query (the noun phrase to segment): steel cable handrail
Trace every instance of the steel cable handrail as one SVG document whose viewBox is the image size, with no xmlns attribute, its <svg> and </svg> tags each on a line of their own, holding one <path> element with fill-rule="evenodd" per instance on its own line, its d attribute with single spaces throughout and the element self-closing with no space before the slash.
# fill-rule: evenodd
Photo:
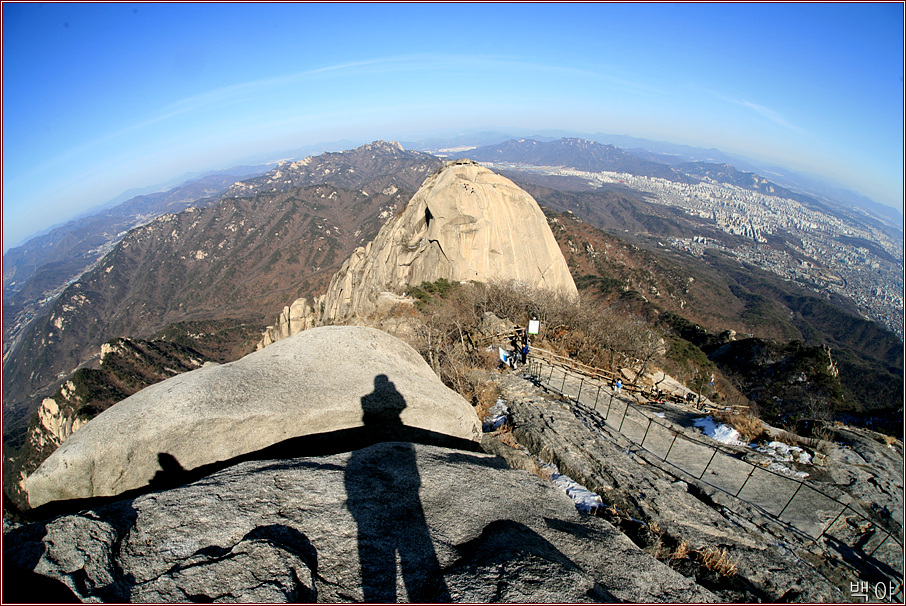
<svg viewBox="0 0 906 606">
<path fill-rule="evenodd" d="M 712 450 L 711 459 L 696 479 L 756 508 L 772 519 L 781 524 L 807 536 L 816 544 L 834 525 L 847 510 L 863 520 L 870 523 L 885 536 L 867 555 L 872 556 L 888 539 L 892 539 L 902 550 L 903 542 L 883 525 L 881 521 L 870 518 L 853 508 L 850 503 L 845 503 L 810 484 L 732 456 L 729 452 L 714 445 L 686 435 L 646 414 L 643 410 L 624 400 L 625 407 L 618 431 L 627 440 L 663 462 L 692 477 L 697 477 L 693 473 L 667 460 L 677 438 L 681 437 L 686 441 Z M 840 511 L 829 524 L 824 525 L 822 531 L 815 537 L 780 518 L 798 494 L 803 486 L 842 507 Z M 797 486 L 779 514 L 773 514 L 759 505 L 739 496 L 756 469 L 774 476 Z M 735 494 L 702 479 L 718 452 L 751 467 L 747 477 Z M 567 373 L 578 375 L 583 379 L 579 386 L 579 392 L 575 399 L 578 404 L 585 406 L 580 400 L 585 377 L 582 373 L 563 367 L 564 376 L 561 388 L 557 389 L 552 383 L 554 364 L 539 357 L 531 358 L 529 367 L 531 374 L 544 382 L 541 370 L 541 364 L 548 364 L 552 369 L 547 381 L 548 387 L 571 399 L 564 391 Z M 643 446 L 653 423 L 674 434 L 674 438 L 666 455 L 662 457 Z M 648 420 L 648 425 L 641 445 L 620 432 L 630 408 Z M 606 426 L 615 427 L 609 423 L 610 404 L 606 414 L 602 419 Z M 597 414 L 597 403 L 603 386 L 598 385 L 598 395 L 592 410 Z M 610 403 L 614 402 L 612 394 Z"/>
</svg>

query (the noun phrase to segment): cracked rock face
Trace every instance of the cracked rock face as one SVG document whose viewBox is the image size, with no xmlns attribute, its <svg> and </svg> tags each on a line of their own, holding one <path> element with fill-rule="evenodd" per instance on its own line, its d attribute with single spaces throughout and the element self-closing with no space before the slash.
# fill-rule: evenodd
<svg viewBox="0 0 906 606">
<path fill-rule="evenodd" d="M 540 208 L 533 198 L 509 180 L 469 160 L 460 160 L 449 163 L 436 174 L 428 178 L 399 215 L 385 224 L 373 242 L 356 250 L 332 279 L 325 302 L 324 319 L 329 321 L 351 316 L 366 316 L 375 311 L 377 298 L 384 291 L 404 293 L 408 286 L 444 278 L 451 281 L 519 280 L 533 287 L 557 291 L 568 296 L 577 296 L 577 290 L 562 254 Z"/>
<path fill-rule="evenodd" d="M 716 596 L 641 551 L 606 521 L 578 513 L 569 498 L 552 485 L 526 472 L 508 469 L 496 456 L 401 442 L 385 442 L 349 453 L 241 463 L 184 486 L 16 528 L 4 536 L 4 563 L 61 581 L 84 601 L 123 602 L 306 602 L 394 601 L 519 602 L 714 602 Z"/>
</svg>

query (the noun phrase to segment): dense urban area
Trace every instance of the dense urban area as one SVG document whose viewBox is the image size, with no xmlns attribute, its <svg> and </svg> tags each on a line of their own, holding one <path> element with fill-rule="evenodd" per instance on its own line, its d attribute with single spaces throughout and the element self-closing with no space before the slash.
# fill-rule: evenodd
<svg viewBox="0 0 906 606">
<path fill-rule="evenodd" d="M 719 248 L 746 262 L 770 271 L 818 292 L 834 292 L 848 297 L 856 303 L 864 316 L 881 324 L 903 338 L 904 329 L 903 272 L 903 245 L 880 230 L 853 224 L 831 214 L 811 209 L 800 202 L 716 182 L 685 184 L 662 179 L 614 172 L 589 172 L 563 168 L 496 164 L 497 169 L 530 170 L 558 176 L 585 178 L 592 187 L 615 183 L 653 195 L 651 201 L 683 209 L 691 215 L 713 220 L 715 225 L 725 232 L 745 237 L 749 244 L 730 248 L 713 238 L 703 236 L 673 240 L 669 243 L 675 248 L 699 255 L 709 248 Z M 773 236 L 783 236 L 784 247 L 768 240 Z"/>
</svg>

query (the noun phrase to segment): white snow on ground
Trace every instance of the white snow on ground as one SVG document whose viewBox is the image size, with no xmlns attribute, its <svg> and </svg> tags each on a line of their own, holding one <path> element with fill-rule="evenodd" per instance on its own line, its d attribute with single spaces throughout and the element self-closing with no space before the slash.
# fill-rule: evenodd
<svg viewBox="0 0 906 606">
<path fill-rule="evenodd" d="M 555 464 L 539 462 L 539 466 L 543 470 L 551 472 L 550 481 L 563 491 L 574 501 L 575 505 L 578 510 L 586 513 L 590 513 L 594 510 L 603 506 L 603 502 L 600 496 L 595 493 L 588 490 L 568 476 L 561 474 Z"/>
<path fill-rule="evenodd" d="M 503 399 L 499 398 L 495 404 L 495 405 L 488 409 L 488 415 L 482 425 L 483 432 L 487 433 L 495 430 L 505 424 L 508 412 L 508 408 Z"/>
<path fill-rule="evenodd" d="M 551 476 L 551 481 L 567 494 L 574 502 L 578 510 L 589 513 L 603 505 L 603 502 L 600 496 L 588 490 L 574 481 L 568 476 L 556 473 Z"/>
<path fill-rule="evenodd" d="M 711 416 L 696 419 L 693 424 L 697 427 L 701 428 L 704 434 L 713 439 L 724 444 L 739 445 L 743 446 L 747 444 L 740 440 L 740 436 L 739 432 L 730 426 L 721 423 L 717 423 Z"/>
<path fill-rule="evenodd" d="M 798 471 L 794 471 L 778 462 L 773 462 L 768 465 L 767 469 L 778 473 L 803 479 L 807 478 L 810 475 L 806 472 Z"/>
<path fill-rule="evenodd" d="M 803 479 L 809 476 L 808 472 L 794 471 L 781 463 L 794 461 L 801 464 L 807 465 L 812 463 L 812 455 L 800 447 L 790 445 L 777 441 L 773 441 L 767 444 L 758 446 L 750 445 L 756 450 L 771 457 L 775 461 L 768 465 L 767 469 L 786 475 Z M 744 446 L 750 446 L 739 440 L 740 436 L 738 432 L 728 425 L 717 423 L 711 416 L 695 419 L 694 425 L 701 428 L 704 434 L 722 443 Z"/>
</svg>

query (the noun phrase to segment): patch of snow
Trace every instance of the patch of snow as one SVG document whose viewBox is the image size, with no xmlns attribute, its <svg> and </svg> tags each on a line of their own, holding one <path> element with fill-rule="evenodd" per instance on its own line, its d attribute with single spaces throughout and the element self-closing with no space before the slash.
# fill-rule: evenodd
<svg viewBox="0 0 906 606">
<path fill-rule="evenodd" d="M 494 431 L 505 424 L 508 412 L 508 408 L 500 397 L 498 399 L 494 406 L 488 409 L 488 415 L 482 425 L 482 430 L 486 433 Z"/>
<path fill-rule="evenodd" d="M 655 415 L 660 418 L 666 418 L 666 414 L 662 412 L 656 412 Z"/>
<path fill-rule="evenodd" d="M 709 437 L 719 442 L 726 444 L 744 446 L 746 444 L 740 440 L 740 435 L 738 431 L 728 425 L 716 422 L 711 416 L 698 418 L 693 422 L 694 426 L 701 428 L 703 433 Z"/>
<path fill-rule="evenodd" d="M 562 490 L 573 500 L 577 509 L 584 512 L 589 513 L 603 506 L 603 502 L 600 496 L 588 490 L 576 482 L 568 476 L 554 472 L 551 477 L 551 481 Z"/>
<path fill-rule="evenodd" d="M 766 468 L 769 470 L 786 475 L 802 479 L 806 478 L 810 475 L 806 472 L 794 471 L 778 462 L 773 462 Z"/>
<path fill-rule="evenodd" d="M 573 501 L 578 510 L 586 513 L 590 513 L 603 506 L 603 501 L 599 495 L 588 490 L 568 476 L 560 473 L 558 468 L 555 464 L 544 462 L 533 456 L 533 458 L 539 466 L 542 471 L 550 474 L 550 481 L 567 494 Z"/>
</svg>

